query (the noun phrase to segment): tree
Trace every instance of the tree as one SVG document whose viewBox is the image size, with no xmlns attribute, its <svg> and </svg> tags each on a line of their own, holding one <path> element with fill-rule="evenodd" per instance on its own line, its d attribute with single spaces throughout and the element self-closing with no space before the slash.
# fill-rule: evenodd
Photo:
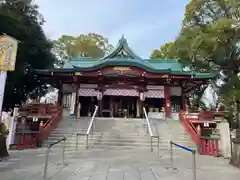
<svg viewBox="0 0 240 180">
<path fill-rule="evenodd" d="M 113 48 L 113 46 L 109 44 L 107 39 L 102 36 L 98 34 L 92 33 L 88 33 L 90 34 L 82 34 L 76 37 L 71 36 L 67 35 L 62 35 L 59 39 L 54 41 L 54 47 L 53 51 L 57 56 L 60 63 L 65 60 L 74 57 L 88 57 L 97 58 L 102 57 L 107 53 Z"/>
<path fill-rule="evenodd" d="M 16 104 L 21 104 L 25 101 L 28 94 L 37 88 L 39 89 L 39 92 L 45 90 L 45 82 L 36 76 L 32 73 L 32 69 L 43 69 L 48 67 L 52 67 L 56 59 L 51 52 L 52 44 L 46 37 L 42 29 L 42 25 L 44 21 L 42 15 L 38 11 L 37 5 L 33 4 L 31 0 L 25 1 L 6 0 L 0 7 L 0 32 L 5 33 L 13 37 L 19 41 L 19 44 L 16 62 L 16 68 L 14 72 L 9 72 L 6 83 L 5 91 L 3 108 L 12 108 Z"/>
<path fill-rule="evenodd" d="M 215 89 L 220 89 L 218 98 L 222 99 L 232 117 L 234 112 L 236 102 L 240 97 L 240 93 L 238 85 L 239 83 L 239 79 L 238 75 L 240 66 L 240 53 L 239 49 L 240 31 L 239 25 L 240 25 L 240 0 L 206 0 L 202 1 L 198 0 L 192 0 L 187 6 L 182 30 L 177 41 L 180 48 L 179 52 L 189 49 L 189 58 L 186 60 L 196 68 L 203 70 L 217 70 L 225 76 L 226 84 L 222 87 L 218 87 Z"/>
<path fill-rule="evenodd" d="M 174 48 L 170 48 L 171 51 L 167 51 L 167 56 L 165 53 L 164 57 L 172 56 L 172 54 L 177 55 L 182 63 L 194 70 L 200 70 L 201 72 L 208 71 L 221 72 L 218 77 L 222 77 L 224 76 L 225 80 L 229 80 L 226 85 L 231 84 L 231 80 L 234 76 L 239 80 L 236 75 L 239 73 L 240 63 L 240 52 L 239 48 L 240 32 L 240 0 L 193 0 L 186 6 L 186 10 L 181 31 L 174 43 Z M 216 90 L 220 88 L 215 83 L 214 85 Z M 229 93 L 234 89 L 228 89 Z"/>
<path fill-rule="evenodd" d="M 186 7 L 185 17 L 183 23 L 183 27 L 181 32 L 177 41 L 181 46 L 180 51 L 184 49 L 188 49 L 190 46 L 190 52 L 188 53 L 189 59 L 189 63 L 193 64 L 197 68 L 205 70 L 209 70 L 206 66 L 210 67 L 215 64 L 218 67 L 228 75 L 234 72 L 238 72 L 240 64 L 239 57 L 239 41 L 240 33 L 239 29 L 240 19 L 240 0 L 192 0 Z"/>
<path fill-rule="evenodd" d="M 178 58 L 178 54 L 177 54 L 175 42 L 170 42 L 168 43 L 167 43 L 162 46 L 158 49 L 155 49 L 152 53 L 150 57 L 150 59 L 169 59 Z"/>
</svg>

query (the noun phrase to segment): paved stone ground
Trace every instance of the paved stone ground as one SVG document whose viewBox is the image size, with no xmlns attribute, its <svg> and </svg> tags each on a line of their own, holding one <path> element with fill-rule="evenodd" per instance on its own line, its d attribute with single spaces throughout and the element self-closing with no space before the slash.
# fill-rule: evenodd
<svg viewBox="0 0 240 180">
<path fill-rule="evenodd" d="M 75 152 L 67 152 L 65 158 L 66 165 L 62 167 L 59 160 L 62 154 L 55 148 L 51 153 L 49 163 L 48 178 L 54 180 L 192 180 L 191 161 L 191 156 L 188 152 L 176 151 L 174 153 L 174 167 L 177 168 L 172 170 L 169 159 L 169 153 L 166 151 L 161 151 L 159 155 L 142 150 L 110 150 L 106 149 L 96 150 L 92 149 Z M 44 155 L 45 149 L 34 150 L 14 151 L 10 152 L 11 156 L 6 162 L 0 162 L 0 180 L 41 180 L 43 175 Z M 240 170 L 228 165 L 229 160 L 205 156 L 197 156 L 197 179 L 212 180 L 212 179 L 223 180 L 229 179 L 234 180 L 239 180 L 240 174 Z"/>
</svg>

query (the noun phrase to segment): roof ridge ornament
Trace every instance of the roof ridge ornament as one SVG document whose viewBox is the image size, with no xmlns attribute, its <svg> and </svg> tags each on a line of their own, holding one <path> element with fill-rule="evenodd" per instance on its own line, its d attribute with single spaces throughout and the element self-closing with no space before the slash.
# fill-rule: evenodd
<svg viewBox="0 0 240 180">
<path fill-rule="evenodd" d="M 116 47 L 113 50 L 113 51 L 102 58 L 100 59 L 103 60 L 108 59 L 112 59 L 116 57 L 119 58 L 119 57 L 121 58 L 125 58 L 134 59 L 143 60 L 143 59 L 134 53 L 132 49 L 128 46 L 127 40 L 124 37 L 124 33 L 121 38 L 120 38 L 118 43 Z"/>
<path fill-rule="evenodd" d="M 123 33 L 121 39 L 119 39 L 120 43 L 127 43 L 127 41 L 124 36 L 124 35 Z"/>
</svg>

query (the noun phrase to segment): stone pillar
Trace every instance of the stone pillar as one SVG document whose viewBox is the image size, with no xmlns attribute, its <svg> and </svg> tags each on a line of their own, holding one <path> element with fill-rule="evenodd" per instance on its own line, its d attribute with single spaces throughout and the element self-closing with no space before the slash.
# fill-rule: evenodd
<svg viewBox="0 0 240 180">
<path fill-rule="evenodd" d="M 218 123 L 218 127 L 220 134 L 220 149 L 221 153 L 224 157 L 225 158 L 230 158 L 231 156 L 231 142 L 230 135 L 229 122 L 228 124 L 227 120 L 224 120 Z"/>
<path fill-rule="evenodd" d="M 171 99 L 171 88 L 169 86 L 165 86 L 164 89 L 165 104 L 165 113 L 166 119 L 170 118 L 168 119 L 172 118 L 172 114 Z"/>
</svg>

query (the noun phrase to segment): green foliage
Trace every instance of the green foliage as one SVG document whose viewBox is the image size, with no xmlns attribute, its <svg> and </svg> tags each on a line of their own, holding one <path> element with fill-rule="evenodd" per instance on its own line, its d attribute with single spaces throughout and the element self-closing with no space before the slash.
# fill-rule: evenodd
<svg viewBox="0 0 240 180">
<path fill-rule="evenodd" d="M 0 9 L 0 33 L 5 33 L 19 40 L 19 44 L 16 62 L 16 70 L 13 72 L 9 72 L 8 75 L 5 89 L 4 104 L 4 108 L 12 108 L 16 104 L 20 104 L 24 102 L 29 92 L 31 92 L 37 88 L 38 88 L 40 93 L 43 89 L 44 91 L 45 82 L 34 75 L 31 70 L 34 69 L 42 69 L 52 67 L 56 59 L 51 52 L 52 44 L 46 37 L 42 29 L 43 17 L 39 14 L 37 5 L 34 5 L 31 0 L 25 1 L 17 1 L 15 4 L 13 0 L 6 0 L 6 3 L 1 4 Z"/>
<path fill-rule="evenodd" d="M 159 50 L 157 49 L 155 49 L 152 53 L 150 57 L 150 59 L 169 59 L 178 58 L 178 55 L 175 48 L 176 46 L 175 47 L 175 42 L 170 42 L 168 43 L 167 43 L 162 46 L 161 46 Z"/>
<path fill-rule="evenodd" d="M 62 35 L 59 39 L 54 41 L 54 50 L 53 48 L 54 53 L 58 56 L 60 62 L 73 57 L 90 57 L 94 58 L 98 57 L 102 57 L 113 48 L 112 45 L 109 44 L 107 39 L 100 35 L 98 34 L 91 33 L 87 34 L 82 34 L 76 37 L 71 36 L 67 35 Z"/>
<path fill-rule="evenodd" d="M 228 75 L 232 71 L 238 71 L 240 63 L 239 60 L 239 48 L 237 45 L 239 42 L 240 33 L 239 29 L 240 7 L 240 0 L 193 0 L 187 5 L 186 9 L 182 32 L 179 37 L 179 41 L 184 36 L 188 35 L 187 40 L 182 40 L 182 48 L 184 48 L 184 44 L 190 44 L 192 49 L 190 54 L 189 63 L 193 63 L 197 67 L 203 65 L 204 69 L 205 69 L 207 65 L 216 64 L 221 70 L 226 70 Z M 187 28 L 188 33 L 191 29 L 193 33 L 188 34 L 184 32 Z"/>
<path fill-rule="evenodd" d="M 165 52 L 163 53 L 158 53 L 154 52 L 154 58 L 162 57 L 162 54 L 166 57 L 179 57 L 184 64 L 190 66 L 194 69 L 197 69 L 202 71 L 223 70 L 227 71 L 227 75 L 232 71 L 239 71 L 240 62 L 239 57 L 239 50 L 240 30 L 239 26 L 240 12 L 240 0 L 192 0 L 187 6 L 181 31 L 178 37 L 174 43 L 169 43 L 165 44 L 160 48 L 160 52 Z M 170 44 L 172 48 L 168 48 Z M 167 51 L 165 50 L 167 46 Z"/>
<path fill-rule="evenodd" d="M 220 93 L 221 93 L 223 101 L 224 101 L 226 105 L 227 104 L 229 105 L 235 103 L 236 100 L 240 100 L 240 84 L 239 77 L 235 75 L 232 75 L 229 79 L 228 83 L 224 85 L 223 86 L 221 89 Z"/>
<path fill-rule="evenodd" d="M 223 96 L 224 102 L 227 107 L 231 108 L 235 101 L 235 100 L 240 98 L 240 91 L 239 93 L 240 85 L 238 88 L 239 80 L 237 74 L 239 73 L 240 65 L 240 51 L 239 47 L 240 41 L 240 0 L 191 0 L 186 7 L 186 9 L 181 31 L 175 42 L 168 43 L 162 46 L 159 50 L 155 50 L 152 55 L 151 58 L 174 57 L 178 57 L 183 64 L 194 70 L 207 71 L 222 71 L 227 77 L 228 81 L 221 91 L 221 96 Z"/>
<path fill-rule="evenodd" d="M 3 122 L 0 122 L 0 136 L 2 136 L 7 137 L 7 136 L 9 133 L 9 131 L 6 126 Z"/>
</svg>

